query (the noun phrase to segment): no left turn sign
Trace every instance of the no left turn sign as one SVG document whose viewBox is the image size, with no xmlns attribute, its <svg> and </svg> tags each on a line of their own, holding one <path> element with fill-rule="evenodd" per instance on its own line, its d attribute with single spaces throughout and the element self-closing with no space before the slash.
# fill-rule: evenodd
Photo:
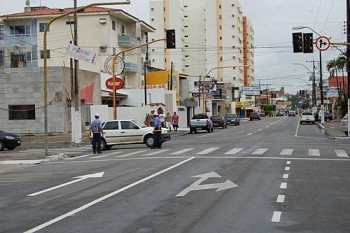
<svg viewBox="0 0 350 233">
<path fill-rule="evenodd" d="M 319 51 L 325 51 L 329 48 L 331 43 L 330 42 L 329 38 L 325 36 L 321 36 L 317 38 L 316 42 L 316 46 Z"/>
</svg>

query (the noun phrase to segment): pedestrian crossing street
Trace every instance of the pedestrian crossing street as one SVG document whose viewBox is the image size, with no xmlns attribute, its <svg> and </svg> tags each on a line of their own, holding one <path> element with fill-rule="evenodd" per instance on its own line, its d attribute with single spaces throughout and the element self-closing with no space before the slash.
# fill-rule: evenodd
<svg viewBox="0 0 350 233">
<path fill-rule="evenodd" d="M 97 155 L 93 155 L 90 146 L 84 146 L 86 147 L 58 148 L 49 149 L 51 153 L 61 153 L 70 157 L 76 156 L 76 158 L 89 156 L 92 158 L 100 158 L 113 157 L 122 158 L 134 156 L 142 156 L 140 157 L 160 155 L 179 156 L 193 155 L 202 156 L 270 156 L 278 156 L 280 157 L 287 156 L 319 158 L 332 158 L 349 159 L 350 150 L 336 149 L 329 149 L 311 148 L 307 149 L 299 148 L 295 149 L 291 148 L 286 148 L 280 149 L 264 147 L 258 148 L 250 148 L 238 147 L 227 149 L 218 147 L 198 148 L 193 147 L 189 148 L 167 148 L 150 150 L 146 147 L 141 149 L 130 150 L 130 148 L 126 149 L 119 148 L 105 151 L 101 154 Z M 32 149 L 31 152 L 38 152 L 43 150 L 37 149 Z"/>
</svg>

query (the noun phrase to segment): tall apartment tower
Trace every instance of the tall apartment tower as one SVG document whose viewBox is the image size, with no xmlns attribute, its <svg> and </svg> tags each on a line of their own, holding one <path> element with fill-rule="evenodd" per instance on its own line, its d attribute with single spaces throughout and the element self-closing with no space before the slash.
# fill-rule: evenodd
<svg viewBox="0 0 350 233">
<path fill-rule="evenodd" d="M 254 38 L 254 31 L 252 26 L 251 23 L 248 18 L 244 16 L 243 19 L 243 53 L 244 73 L 244 86 L 250 86 L 254 85 L 254 79 L 255 81 L 254 72 L 254 44 L 253 46 Z"/>
<path fill-rule="evenodd" d="M 160 46 L 155 44 L 150 46 L 150 58 L 152 66 L 160 68 L 169 69 L 171 62 L 174 62 L 176 69 L 185 74 L 192 76 L 203 76 L 208 75 L 222 82 L 232 83 L 236 87 L 240 87 L 251 82 L 253 78 L 253 68 L 247 70 L 247 75 L 245 75 L 244 65 L 253 64 L 253 53 L 252 49 L 253 41 L 253 30 L 249 23 L 244 24 L 244 19 L 241 6 L 238 0 L 150 0 L 150 24 L 156 29 L 154 33 L 149 34 L 150 40 L 154 39 L 165 38 L 165 29 L 175 29 L 176 33 L 176 49 L 165 49 Z M 244 54 L 244 49 L 246 49 L 247 55 Z M 245 59 L 250 59 L 250 61 L 245 61 Z"/>
</svg>

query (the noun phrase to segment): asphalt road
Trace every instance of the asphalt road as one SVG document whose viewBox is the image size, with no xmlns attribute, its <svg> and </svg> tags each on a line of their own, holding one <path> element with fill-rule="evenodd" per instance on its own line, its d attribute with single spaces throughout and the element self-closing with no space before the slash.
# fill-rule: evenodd
<svg viewBox="0 0 350 233">
<path fill-rule="evenodd" d="M 209 233 L 218 232 L 226 233 L 323 232 L 350 232 L 350 223 L 348 214 L 350 210 L 350 167 L 349 161 L 350 148 L 348 140 L 332 140 L 315 125 L 309 124 L 298 125 L 298 118 L 280 117 L 282 118 L 268 118 L 222 129 L 215 128 L 213 133 L 202 132 L 177 137 L 163 145 L 162 150 L 150 150 L 142 145 L 135 145 L 119 147 L 106 151 L 100 157 L 90 154 L 35 166 L 28 166 L 14 172 L 2 173 L 0 177 L 0 232 L 120 232 L 124 233 L 173 232 Z"/>
</svg>

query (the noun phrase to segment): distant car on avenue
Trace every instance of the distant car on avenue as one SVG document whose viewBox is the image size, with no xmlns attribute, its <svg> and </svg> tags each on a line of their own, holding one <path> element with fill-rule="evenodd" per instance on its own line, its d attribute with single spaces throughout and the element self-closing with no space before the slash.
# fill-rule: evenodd
<svg viewBox="0 0 350 233">
<path fill-rule="evenodd" d="M 22 142 L 19 136 L 18 135 L 0 130 L 0 151 L 4 150 L 5 148 L 9 150 L 13 150 L 17 147 L 21 145 Z"/>
<path fill-rule="evenodd" d="M 314 124 L 315 122 L 315 117 L 313 113 L 311 112 L 305 111 L 307 112 L 303 112 L 300 117 L 300 124 L 306 123 L 310 123 Z"/>
<path fill-rule="evenodd" d="M 288 114 L 288 116 L 292 116 L 295 117 L 296 115 L 295 111 L 289 111 Z"/>
<path fill-rule="evenodd" d="M 240 124 L 240 118 L 235 114 L 226 114 L 224 118 L 226 119 L 227 124 L 231 124 L 235 125 L 235 126 Z"/>
<path fill-rule="evenodd" d="M 219 115 L 212 115 L 210 118 L 213 123 L 214 128 L 215 127 L 218 127 L 227 128 L 227 122 L 225 118 L 223 116 Z"/>
<path fill-rule="evenodd" d="M 249 119 L 250 117 L 250 121 L 257 120 L 261 120 L 261 119 L 260 115 L 256 112 L 251 112 Z"/>
</svg>

